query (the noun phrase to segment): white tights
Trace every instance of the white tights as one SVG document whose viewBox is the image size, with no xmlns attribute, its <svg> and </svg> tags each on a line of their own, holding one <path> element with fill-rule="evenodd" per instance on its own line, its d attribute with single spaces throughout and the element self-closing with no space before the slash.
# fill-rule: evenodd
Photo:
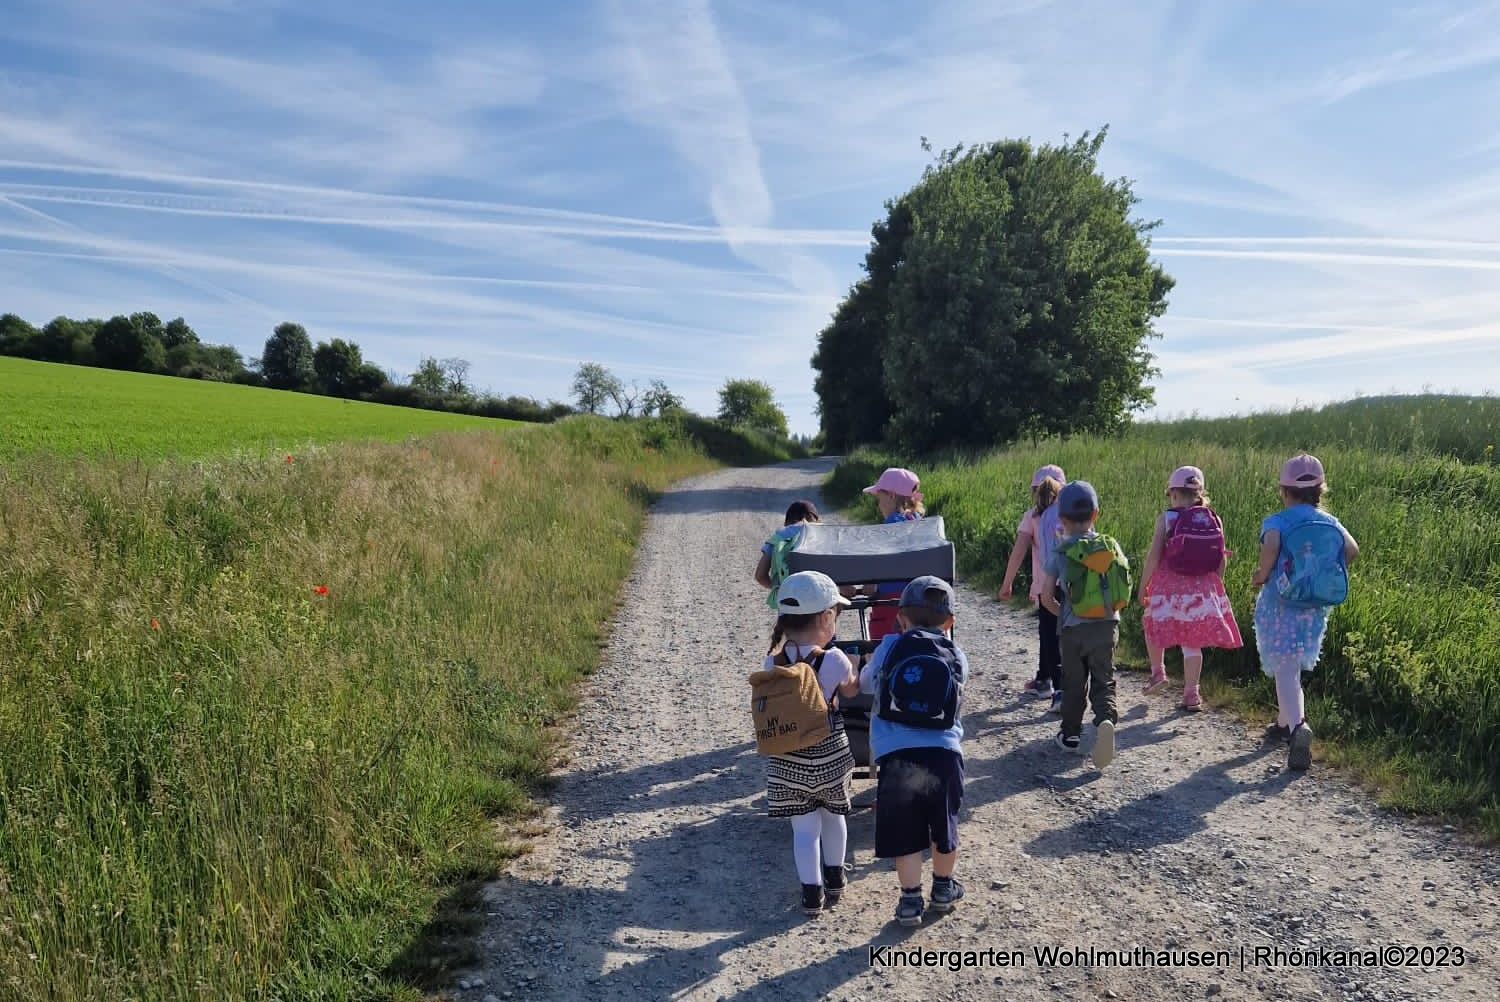
<svg viewBox="0 0 1500 1002">
<path fill-rule="evenodd" d="M 1302 668 L 1296 661 L 1286 661 L 1272 664 L 1279 709 L 1278 724 L 1294 729 L 1305 720 L 1304 696 L 1301 684 Z"/>
<path fill-rule="evenodd" d="M 812 812 L 792 817 L 794 855 L 801 884 L 823 884 L 821 866 L 843 866 L 847 845 L 847 830 L 846 819 L 823 808 L 819 808 Z"/>
</svg>

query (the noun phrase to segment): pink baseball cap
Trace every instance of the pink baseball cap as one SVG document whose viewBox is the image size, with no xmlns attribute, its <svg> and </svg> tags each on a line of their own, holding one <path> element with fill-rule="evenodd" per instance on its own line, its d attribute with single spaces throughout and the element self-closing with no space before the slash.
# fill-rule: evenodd
<svg viewBox="0 0 1500 1002">
<path fill-rule="evenodd" d="M 1034 473 L 1031 483 L 1031 487 L 1035 488 L 1041 485 L 1044 480 L 1050 478 L 1055 480 L 1060 484 L 1067 484 L 1067 479 L 1062 467 L 1053 464 L 1049 464 L 1038 468 Z"/>
<path fill-rule="evenodd" d="M 1183 466 L 1174 470 L 1169 479 L 1168 489 L 1199 490 L 1203 489 L 1205 485 L 1203 472 L 1199 468 L 1192 466 Z"/>
<path fill-rule="evenodd" d="M 1290 487 L 1314 487 L 1325 483 L 1325 473 L 1323 465 L 1316 457 L 1308 454 L 1301 454 L 1288 460 L 1283 466 L 1280 473 L 1279 485 Z"/>
<path fill-rule="evenodd" d="M 923 495 L 918 491 L 919 479 L 911 470 L 900 468 L 888 468 L 880 476 L 874 484 L 865 488 L 863 493 L 870 494 L 883 490 L 898 496 L 907 497 L 920 501 Z"/>
</svg>

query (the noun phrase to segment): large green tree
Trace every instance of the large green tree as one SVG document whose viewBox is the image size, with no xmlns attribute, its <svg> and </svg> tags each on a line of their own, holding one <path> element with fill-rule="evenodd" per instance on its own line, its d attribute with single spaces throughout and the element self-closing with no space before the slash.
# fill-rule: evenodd
<svg viewBox="0 0 1500 1002">
<path fill-rule="evenodd" d="M 34 349 L 33 341 L 40 334 L 33 325 L 16 314 L 8 313 L 0 316 L 0 354 L 14 356 L 29 357 L 29 352 Z"/>
<path fill-rule="evenodd" d="M 118 315 L 111 318 L 98 328 L 91 340 L 98 364 L 111 368 L 152 372 L 163 371 L 166 366 L 166 353 L 159 336 L 161 325 L 153 313 L 138 313 L 130 316 Z"/>
<path fill-rule="evenodd" d="M 315 384 L 316 374 L 313 364 L 314 349 L 306 330 L 300 324 L 285 322 L 275 326 L 272 336 L 266 342 L 260 362 L 261 373 L 267 384 L 273 388 L 299 390 L 308 388 Z"/>
<path fill-rule="evenodd" d="M 1096 169 L 1104 131 L 1056 147 L 1011 140 L 942 152 L 911 191 L 890 203 L 887 224 L 878 227 L 865 264 L 869 278 L 855 288 L 821 336 L 815 362 L 824 432 L 833 447 L 886 438 L 913 450 L 1004 442 L 1029 433 L 1108 432 L 1151 401 L 1151 356 L 1146 346 L 1173 282 L 1149 257 L 1149 223 L 1130 218 L 1136 199 L 1127 180 L 1105 180 Z M 860 361 L 856 344 L 877 359 L 885 402 L 859 397 L 874 392 L 869 363 Z"/>
<path fill-rule="evenodd" d="M 164 346 L 169 352 L 173 349 L 186 345 L 196 345 L 200 343 L 199 337 L 190 325 L 181 317 L 177 317 L 162 325 L 160 336 Z"/>
<path fill-rule="evenodd" d="M 763 381 L 746 379 L 729 379 L 719 391 L 720 406 L 718 416 L 719 420 L 730 425 L 748 427 L 763 430 L 782 437 L 788 435 L 788 426 L 785 414 L 775 401 L 773 388 Z"/>
<path fill-rule="evenodd" d="M 95 361 L 93 339 L 104 322 L 94 319 L 79 321 L 63 316 L 58 316 L 49 321 L 33 341 L 30 357 L 43 361 L 68 362 L 93 365 Z"/>
<path fill-rule="evenodd" d="M 347 397 L 356 395 L 358 378 L 364 363 L 361 350 L 356 343 L 336 338 L 327 343 L 319 343 L 313 353 L 313 366 L 320 391 L 332 396 Z"/>
<path fill-rule="evenodd" d="M 872 226 L 872 244 L 865 261 L 866 278 L 855 285 L 837 309 L 831 323 L 821 332 L 812 364 L 818 374 L 814 383 L 826 448 L 842 450 L 880 438 L 893 411 L 885 390 L 883 361 L 886 333 L 889 327 L 889 290 L 911 231 L 911 215 L 902 199 L 888 203 L 888 217 Z"/>
</svg>

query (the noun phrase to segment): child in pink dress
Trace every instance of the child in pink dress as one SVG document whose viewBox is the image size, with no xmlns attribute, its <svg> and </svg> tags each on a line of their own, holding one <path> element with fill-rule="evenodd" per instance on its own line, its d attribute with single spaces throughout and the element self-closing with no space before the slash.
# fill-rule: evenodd
<svg viewBox="0 0 1500 1002">
<path fill-rule="evenodd" d="M 1152 673 L 1145 691 L 1152 694 L 1167 685 L 1163 654 L 1168 647 L 1181 647 L 1184 670 L 1183 710 L 1196 713 L 1203 706 L 1199 690 L 1204 648 L 1238 649 L 1243 644 L 1223 582 L 1224 567 L 1231 552 L 1224 547 L 1222 524 L 1211 510 L 1201 469 L 1187 465 L 1172 472 L 1167 492 L 1171 507 L 1158 519 L 1142 573 L 1141 603 L 1145 610 L 1143 625 Z"/>
</svg>

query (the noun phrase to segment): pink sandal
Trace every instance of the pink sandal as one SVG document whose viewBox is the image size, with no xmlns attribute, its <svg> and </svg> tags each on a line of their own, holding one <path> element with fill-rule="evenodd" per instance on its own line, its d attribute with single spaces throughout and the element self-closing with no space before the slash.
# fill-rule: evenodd
<svg viewBox="0 0 1500 1002">
<path fill-rule="evenodd" d="M 1143 691 L 1148 695 L 1155 693 L 1167 685 L 1168 679 L 1164 668 L 1153 668 L 1148 682 Z"/>
<path fill-rule="evenodd" d="M 1199 693 L 1196 688 L 1185 691 L 1179 708 L 1185 712 L 1194 713 L 1202 711 L 1202 701 Z"/>
</svg>

